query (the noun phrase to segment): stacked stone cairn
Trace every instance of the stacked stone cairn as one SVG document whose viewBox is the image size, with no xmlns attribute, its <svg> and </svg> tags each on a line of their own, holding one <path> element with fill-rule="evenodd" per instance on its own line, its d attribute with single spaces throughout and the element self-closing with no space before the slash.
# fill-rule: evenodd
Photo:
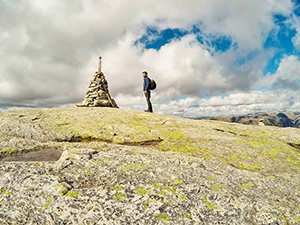
<svg viewBox="0 0 300 225">
<path fill-rule="evenodd" d="M 93 76 L 91 80 L 90 84 L 83 101 L 81 103 L 77 103 L 76 106 L 79 107 L 114 107 L 118 108 L 118 107 L 114 99 L 112 99 L 109 93 L 108 87 L 108 83 L 104 75 L 101 71 L 101 57 L 99 57 L 99 63 L 98 70 Z"/>
</svg>

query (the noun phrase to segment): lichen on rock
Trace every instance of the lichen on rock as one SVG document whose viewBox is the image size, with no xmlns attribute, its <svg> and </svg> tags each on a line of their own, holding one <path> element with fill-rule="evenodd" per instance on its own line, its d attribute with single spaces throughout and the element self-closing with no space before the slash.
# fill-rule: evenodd
<svg viewBox="0 0 300 225">
<path fill-rule="evenodd" d="M 1 113 L 0 130 L 0 145 L 2 161 L 0 165 L 0 224 L 142 224 L 298 224 L 300 216 L 300 152 L 295 143 L 300 143 L 300 132 L 294 128 L 286 128 L 251 126 L 204 120 L 198 121 L 169 116 L 109 108 L 64 108 L 60 109 L 10 111 Z M 52 150 L 61 152 L 59 157 L 51 161 L 24 161 L 25 155 L 34 151 L 33 157 Z M 10 157 L 20 161 L 12 161 Z"/>
</svg>

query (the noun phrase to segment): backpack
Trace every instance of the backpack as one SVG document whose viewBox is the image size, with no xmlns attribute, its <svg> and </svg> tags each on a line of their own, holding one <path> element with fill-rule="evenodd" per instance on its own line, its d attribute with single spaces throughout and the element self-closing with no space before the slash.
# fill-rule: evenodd
<svg viewBox="0 0 300 225">
<path fill-rule="evenodd" d="M 150 90 L 155 90 L 157 85 L 156 86 L 156 82 L 152 79 L 149 78 L 150 82 L 149 87 Z"/>
</svg>

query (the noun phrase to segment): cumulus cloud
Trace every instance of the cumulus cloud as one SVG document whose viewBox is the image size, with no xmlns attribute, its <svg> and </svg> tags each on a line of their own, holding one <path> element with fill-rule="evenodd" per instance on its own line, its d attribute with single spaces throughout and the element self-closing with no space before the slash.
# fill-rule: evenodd
<svg viewBox="0 0 300 225">
<path fill-rule="evenodd" d="M 300 61 L 299 57 L 292 55 L 290 56 L 286 56 L 282 59 L 278 68 L 275 74 L 268 74 L 264 77 L 261 80 L 259 85 L 271 88 L 270 87 L 274 89 L 289 89 L 293 90 L 298 91 L 300 90 L 300 78 L 299 74 L 300 68 Z"/>
<path fill-rule="evenodd" d="M 203 116 L 232 115 L 239 115 L 252 113 L 257 112 L 288 111 L 298 111 L 300 106 L 300 95 L 295 95 L 294 91 L 285 90 L 276 92 L 272 91 L 254 91 L 241 93 L 231 94 L 227 96 L 216 96 L 205 99 L 183 99 L 175 101 L 168 105 L 167 104 L 163 104 L 159 106 L 160 113 L 175 115 L 181 115 L 185 117 L 191 117 L 195 118 Z M 189 104 L 192 100 L 193 104 Z M 169 110 L 171 106 L 172 111 Z"/>
<path fill-rule="evenodd" d="M 294 39 L 292 39 L 295 47 L 299 52 L 300 48 L 300 20 L 298 16 L 294 14 L 293 13 L 289 20 L 289 22 L 292 28 L 296 30 L 296 35 L 292 38 Z M 296 4 L 294 10 L 298 11 L 299 13 L 300 9 L 300 5 L 298 4 L 297 6 Z"/>
<path fill-rule="evenodd" d="M 271 54 L 262 48 L 266 37 L 274 27 L 272 16 L 276 14 L 289 15 L 293 8 L 291 0 L 248 1 L 244 0 L 239 1 L 233 0 L 222 1 L 216 0 L 167 0 L 163 1 L 153 0 L 140 1 L 136 0 L 115 1 L 75 0 L 71 3 L 57 0 L 50 1 L 28 0 L 2 0 L 0 4 L 0 61 L 0 104 L 2 108 L 6 106 L 20 106 L 43 107 L 74 103 L 82 99 L 92 74 L 96 71 L 98 56 L 103 55 L 103 68 L 108 80 L 112 96 L 116 98 L 118 104 L 126 108 L 142 109 L 145 100 L 141 92 L 142 81 L 141 72 L 146 69 L 158 84 L 158 89 L 153 95 L 153 100 L 161 113 L 175 113 L 180 115 L 215 112 L 210 105 L 203 111 L 197 107 L 203 105 L 200 99 L 204 97 L 212 101 L 220 95 L 227 94 L 235 97 L 232 101 L 243 98 L 235 93 L 251 93 L 262 75 L 262 71 Z M 229 36 L 238 46 L 222 53 L 208 51 L 204 43 L 199 43 L 195 34 L 190 33 L 163 46 L 159 50 L 147 49 L 142 44 L 134 45 L 135 41 L 145 34 L 147 27 L 156 27 L 157 29 L 178 28 L 190 32 L 194 26 L 200 27 L 201 31 L 208 34 Z M 277 89 L 276 83 L 283 79 L 291 81 L 290 75 L 266 76 Z M 247 59 L 247 63 L 236 63 L 242 59 Z M 248 58 L 254 52 L 256 57 Z M 254 98 L 259 97 L 250 94 L 248 96 Z"/>
</svg>

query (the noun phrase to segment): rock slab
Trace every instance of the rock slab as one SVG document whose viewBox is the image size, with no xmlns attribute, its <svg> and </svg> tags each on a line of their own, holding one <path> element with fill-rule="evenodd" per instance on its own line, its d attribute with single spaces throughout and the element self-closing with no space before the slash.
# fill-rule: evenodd
<svg viewBox="0 0 300 225">
<path fill-rule="evenodd" d="M 41 109 L 0 112 L 0 224 L 228 224 L 300 224 L 300 130 L 293 128 L 264 127 L 203 120 L 199 121 L 155 114 L 110 108 L 67 108 L 63 109 Z"/>
</svg>

